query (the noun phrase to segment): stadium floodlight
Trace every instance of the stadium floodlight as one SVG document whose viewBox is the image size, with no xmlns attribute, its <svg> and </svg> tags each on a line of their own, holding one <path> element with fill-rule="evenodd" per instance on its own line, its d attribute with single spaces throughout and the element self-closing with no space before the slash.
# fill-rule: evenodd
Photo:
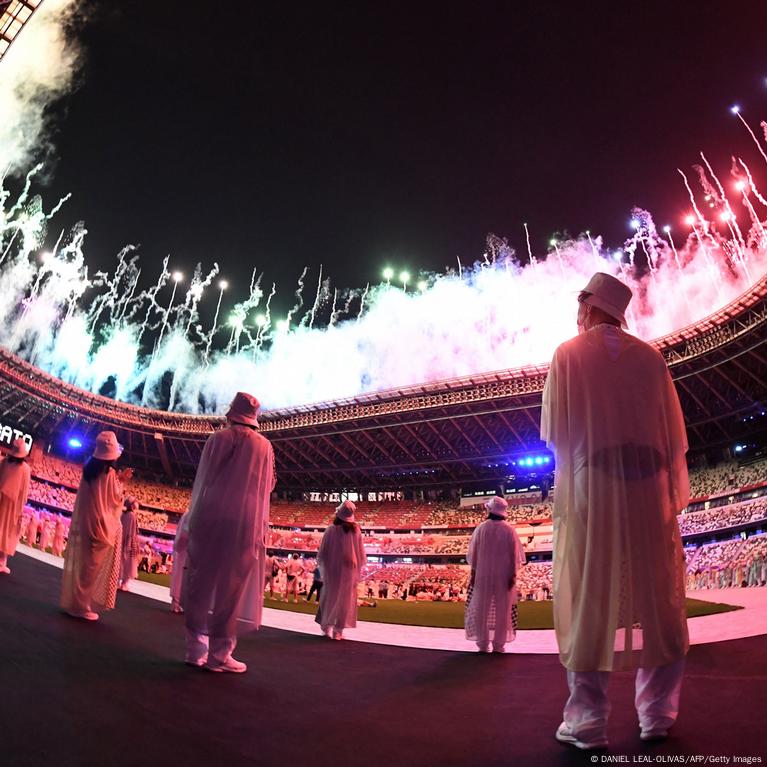
<svg viewBox="0 0 767 767">
<path fill-rule="evenodd" d="M 78 449 L 82 447 L 82 442 L 77 438 L 73 437 L 68 439 L 68 446 L 75 449 Z"/>
</svg>

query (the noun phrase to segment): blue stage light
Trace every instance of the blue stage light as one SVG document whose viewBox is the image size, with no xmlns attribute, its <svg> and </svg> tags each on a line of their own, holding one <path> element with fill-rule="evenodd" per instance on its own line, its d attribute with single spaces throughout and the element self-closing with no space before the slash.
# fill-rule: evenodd
<svg viewBox="0 0 767 767">
<path fill-rule="evenodd" d="M 539 456 L 538 455 L 535 459 L 535 464 L 540 465 L 543 463 L 543 458 Z"/>
<path fill-rule="evenodd" d="M 68 443 L 69 447 L 77 449 L 82 447 L 82 442 L 77 438 L 73 438 L 68 439 Z"/>
</svg>

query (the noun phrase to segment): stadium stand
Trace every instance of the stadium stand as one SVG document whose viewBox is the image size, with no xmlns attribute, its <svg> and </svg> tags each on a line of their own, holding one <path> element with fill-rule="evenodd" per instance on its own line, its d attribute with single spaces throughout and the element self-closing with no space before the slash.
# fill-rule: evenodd
<svg viewBox="0 0 767 767">
<path fill-rule="evenodd" d="M 450 559 L 464 559 L 472 530 L 485 516 L 481 506 L 458 508 L 456 501 L 390 501 L 358 502 L 357 519 L 366 531 L 364 542 L 368 556 L 440 558 L 440 564 L 387 562 L 370 564 L 364 590 L 377 596 L 379 583 L 385 582 L 388 598 L 457 599 L 464 598 L 469 570 L 465 564 L 449 564 Z M 767 520 L 767 491 L 758 488 L 767 484 L 767 459 L 742 467 L 730 463 L 691 472 L 691 482 L 699 501 L 678 518 L 682 536 L 720 535 L 751 525 L 751 532 L 759 532 L 758 523 Z M 688 588 L 767 585 L 767 535 L 753 534 L 749 538 L 709 542 L 686 549 Z M 133 476 L 126 489 L 140 500 L 139 525 L 141 529 L 145 568 L 167 573 L 172 566 L 170 535 L 174 532 L 173 520 L 188 506 L 190 491 Z M 301 552 L 305 557 L 306 576 L 310 576 L 324 527 L 332 521 L 336 503 L 273 500 L 269 546 L 275 552 Z M 82 467 L 46 453 L 32 463 L 33 477 L 30 488 L 29 503 L 45 510 L 37 515 L 38 527 L 33 545 L 50 544 L 49 533 L 44 540 L 41 530 L 55 523 L 56 514 L 61 511 L 67 528 Z M 512 502 L 508 512 L 528 553 L 552 550 L 551 502 Z M 520 575 L 519 588 L 523 599 L 547 598 L 551 588 L 551 562 L 531 562 Z M 25 530 L 33 509 L 27 509 L 23 526 Z"/>
</svg>

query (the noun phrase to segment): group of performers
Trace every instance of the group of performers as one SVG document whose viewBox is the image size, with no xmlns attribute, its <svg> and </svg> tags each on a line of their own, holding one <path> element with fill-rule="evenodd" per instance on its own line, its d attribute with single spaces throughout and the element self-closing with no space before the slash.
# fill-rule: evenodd
<svg viewBox="0 0 767 767">
<path fill-rule="evenodd" d="M 584 750 L 607 746 L 608 683 L 610 671 L 638 666 L 635 701 L 643 740 L 664 738 L 676 719 L 688 639 L 685 598 L 684 558 L 676 516 L 689 502 L 684 416 L 669 372 L 659 351 L 625 332 L 625 313 L 632 296 L 630 288 L 610 274 L 596 273 L 578 296 L 578 335 L 556 348 L 543 394 L 541 437 L 554 452 L 557 464 L 557 490 L 554 507 L 554 618 L 561 663 L 565 666 L 570 693 L 556 739 Z M 260 626 L 266 582 L 269 499 L 276 482 L 272 445 L 258 431 L 259 400 L 240 391 L 229 406 L 226 426 L 208 438 L 196 475 L 189 509 L 177 527 L 171 588 L 174 609 L 184 612 L 187 664 L 218 672 L 244 673 L 246 665 L 234 658 L 238 619 L 255 629 Z M 97 609 L 113 607 L 117 588 L 135 578 L 138 549 L 133 502 L 125 504 L 116 462 L 122 451 L 113 432 L 100 433 L 93 455 L 82 470 L 65 556 L 60 605 L 70 616 L 96 621 Z M 474 530 L 468 554 L 472 572 L 466 609 L 466 634 L 484 652 L 502 652 L 515 633 L 516 576 L 524 561 L 522 545 L 507 519 L 506 501 L 499 497 L 487 503 L 488 518 Z M 357 587 L 366 558 L 353 502 L 344 501 L 323 536 L 318 555 L 322 581 L 317 617 L 323 636 L 341 640 L 345 628 L 356 625 Z M 30 475 L 23 441 L 17 440 L 0 467 L 0 573 L 8 573 L 7 559 L 15 550 Z M 633 627 L 641 626 L 642 648 L 634 653 Z"/>
</svg>

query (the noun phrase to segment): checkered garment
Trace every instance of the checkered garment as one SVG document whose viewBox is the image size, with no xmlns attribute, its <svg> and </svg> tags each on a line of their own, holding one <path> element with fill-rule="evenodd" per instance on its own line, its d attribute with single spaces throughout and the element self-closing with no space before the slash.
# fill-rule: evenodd
<svg viewBox="0 0 767 767">
<path fill-rule="evenodd" d="M 467 590 L 465 617 L 466 622 L 465 627 L 467 634 L 471 636 L 478 636 L 477 627 L 475 624 L 475 611 L 469 609 L 474 590 L 474 583 L 472 579 Z M 492 600 L 488 616 L 488 631 L 495 631 L 496 615 L 495 600 Z M 518 606 L 516 602 L 512 605 L 511 612 L 512 634 L 514 638 L 518 629 Z"/>
<path fill-rule="evenodd" d="M 121 562 L 122 528 L 118 526 L 113 544 L 97 577 L 94 590 L 94 601 L 106 609 L 113 609 L 115 605 L 117 589 L 120 574 Z"/>
</svg>

